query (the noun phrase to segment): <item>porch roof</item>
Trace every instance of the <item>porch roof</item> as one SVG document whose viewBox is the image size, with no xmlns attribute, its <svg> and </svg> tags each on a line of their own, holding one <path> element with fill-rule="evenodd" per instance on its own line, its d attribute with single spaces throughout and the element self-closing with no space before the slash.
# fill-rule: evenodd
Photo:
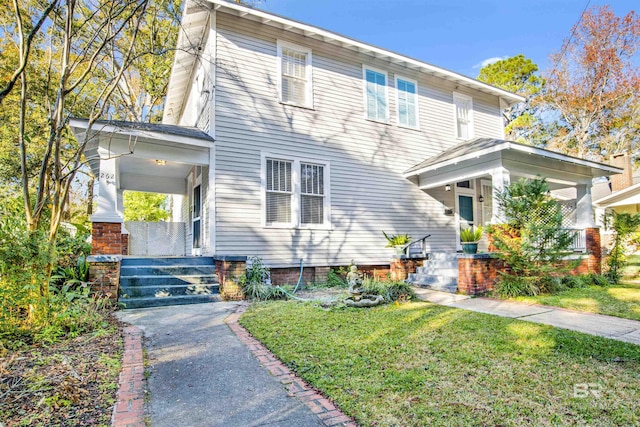
<svg viewBox="0 0 640 427">
<path fill-rule="evenodd" d="M 85 155 L 95 176 L 99 176 L 103 162 L 113 158 L 117 164 L 116 171 L 118 189 L 174 194 L 184 194 L 186 186 L 186 177 L 193 165 L 207 166 L 210 160 L 210 149 L 214 143 L 214 138 L 197 128 L 163 124 L 156 124 L 122 121 L 98 121 L 94 123 L 88 136 L 88 119 L 71 118 L 70 126 L 78 139 L 86 139 Z"/>
<path fill-rule="evenodd" d="M 540 158 L 571 164 L 589 169 L 592 177 L 607 176 L 622 173 L 622 169 L 606 164 L 579 158 L 548 150 L 512 141 L 490 138 L 478 138 L 463 142 L 404 171 L 404 176 L 408 178 L 448 166 L 475 159 L 481 161 L 496 154 L 509 150 L 519 153 Z"/>
<path fill-rule="evenodd" d="M 604 208 L 640 204 L 640 183 L 639 183 L 613 193 L 594 202 L 595 207 Z"/>
</svg>

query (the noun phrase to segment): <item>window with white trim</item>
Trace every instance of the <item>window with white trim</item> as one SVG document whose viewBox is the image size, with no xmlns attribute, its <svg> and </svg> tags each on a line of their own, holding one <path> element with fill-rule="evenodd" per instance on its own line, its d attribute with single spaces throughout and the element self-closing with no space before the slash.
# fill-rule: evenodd
<svg viewBox="0 0 640 427">
<path fill-rule="evenodd" d="M 263 171 L 264 189 L 264 217 L 266 226 L 311 228 L 328 226 L 330 222 L 329 179 L 328 163 L 295 159 L 279 159 L 264 155 Z"/>
<path fill-rule="evenodd" d="M 387 123 L 388 119 L 387 81 L 387 74 L 384 72 L 366 67 L 364 67 L 365 97 L 366 118 L 372 120 L 383 122 Z"/>
<path fill-rule="evenodd" d="M 417 82 L 407 79 L 399 77 L 396 77 L 397 109 L 397 113 L 398 125 L 411 128 L 418 128 L 418 111 L 417 88 Z"/>
<path fill-rule="evenodd" d="M 468 140 L 473 138 L 473 102 L 471 97 L 454 92 L 453 97 L 455 111 L 456 129 L 456 137 L 459 139 Z"/>
<path fill-rule="evenodd" d="M 267 159 L 266 164 L 266 200 L 265 198 L 266 222 L 269 224 L 287 224 L 291 223 L 291 210 L 293 193 L 292 174 L 292 163 L 288 161 L 272 159 Z"/>
<path fill-rule="evenodd" d="M 301 163 L 300 184 L 301 184 L 300 195 L 300 220 L 301 224 L 323 224 L 324 216 L 324 165 Z"/>
<path fill-rule="evenodd" d="M 307 48 L 280 41 L 277 42 L 278 61 L 279 83 L 279 93 L 281 102 L 309 108 L 312 108 L 312 85 L 311 50 Z"/>
</svg>

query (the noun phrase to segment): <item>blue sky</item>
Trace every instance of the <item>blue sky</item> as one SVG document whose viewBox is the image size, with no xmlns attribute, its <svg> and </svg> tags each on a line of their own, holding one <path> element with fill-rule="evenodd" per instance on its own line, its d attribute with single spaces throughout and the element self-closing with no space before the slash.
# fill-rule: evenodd
<svg viewBox="0 0 640 427">
<path fill-rule="evenodd" d="M 579 18 L 588 0 L 477 0 L 467 1 L 445 0 L 262 0 L 258 8 L 329 30 L 419 59 L 432 64 L 473 77 L 477 76 L 480 64 L 490 58 L 514 56 L 521 53 L 535 62 L 543 70 L 549 67 L 548 56 L 551 52 L 558 51 L 564 38 L 569 36 L 571 28 Z M 639 12 L 639 0 L 618 0 L 608 1 L 590 0 L 590 6 L 609 4 L 617 15 L 621 16 L 632 10 Z"/>
</svg>

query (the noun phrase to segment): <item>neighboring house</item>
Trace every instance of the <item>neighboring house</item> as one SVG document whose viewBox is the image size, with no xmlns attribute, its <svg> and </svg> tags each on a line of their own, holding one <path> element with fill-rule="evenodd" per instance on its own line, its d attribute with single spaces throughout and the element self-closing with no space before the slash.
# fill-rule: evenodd
<svg viewBox="0 0 640 427">
<path fill-rule="evenodd" d="M 425 244 L 427 252 L 454 252 L 459 249 L 459 227 L 476 226 L 500 219 L 494 193 L 516 179 L 544 176 L 553 189 L 573 188 L 572 228 L 594 228 L 591 194 L 592 179 L 622 172 L 619 168 L 504 140 L 502 110 L 524 98 L 456 73 L 301 22 L 224 1 L 187 1 L 161 126 L 102 121 L 93 127 L 88 153 L 99 182 L 98 208 L 91 221 L 115 235 L 122 221 L 122 191 L 127 189 L 173 194 L 173 220 L 186 224 L 184 252 L 188 254 L 226 256 L 261 256 L 269 267 L 291 268 L 303 259 L 306 266 L 323 267 L 353 263 L 360 265 L 389 265 L 391 254 L 382 233 L 407 233 L 415 239 L 430 234 Z M 93 248 L 96 253 L 121 253 L 122 248 L 112 243 Z M 79 137 L 83 137 L 87 121 L 75 119 L 70 124 Z"/>
</svg>

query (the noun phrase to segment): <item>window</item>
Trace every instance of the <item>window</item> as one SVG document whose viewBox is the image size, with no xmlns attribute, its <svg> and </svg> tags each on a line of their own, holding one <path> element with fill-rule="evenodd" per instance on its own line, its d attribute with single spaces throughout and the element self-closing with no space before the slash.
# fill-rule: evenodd
<svg viewBox="0 0 640 427">
<path fill-rule="evenodd" d="M 264 225 L 280 227 L 322 228 L 329 227 L 330 220 L 329 187 L 328 182 L 329 178 L 328 163 L 309 161 L 297 159 L 277 159 L 263 154 L 264 212 Z"/>
<path fill-rule="evenodd" d="M 399 77 L 396 77 L 397 109 L 398 121 L 398 125 L 411 128 L 418 128 L 418 112 L 417 89 L 417 83 L 411 80 Z"/>
<path fill-rule="evenodd" d="M 453 97 L 455 111 L 456 127 L 456 138 L 466 140 L 473 138 L 473 106 L 471 97 L 454 92 Z"/>
<path fill-rule="evenodd" d="M 282 223 L 286 224 L 291 223 L 292 187 L 292 166 L 291 162 L 282 160 L 268 159 L 266 162 L 266 219 L 267 224 Z"/>
<path fill-rule="evenodd" d="M 388 119 L 387 85 L 387 76 L 385 72 L 375 70 L 368 68 L 364 68 L 365 86 L 365 98 L 366 118 L 372 120 L 383 122 L 387 123 Z"/>
<path fill-rule="evenodd" d="M 311 108 L 312 106 L 312 85 L 311 50 L 306 48 L 279 41 L 277 42 L 278 59 L 278 67 L 280 87 L 280 101 L 284 103 Z"/>
<path fill-rule="evenodd" d="M 301 177 L 300 175 L 301 184 L 300 211 L 302 224 L 322 224 L 324 216 L 324 167 L 320 165 L 301 163 Z"/>
</svg>

